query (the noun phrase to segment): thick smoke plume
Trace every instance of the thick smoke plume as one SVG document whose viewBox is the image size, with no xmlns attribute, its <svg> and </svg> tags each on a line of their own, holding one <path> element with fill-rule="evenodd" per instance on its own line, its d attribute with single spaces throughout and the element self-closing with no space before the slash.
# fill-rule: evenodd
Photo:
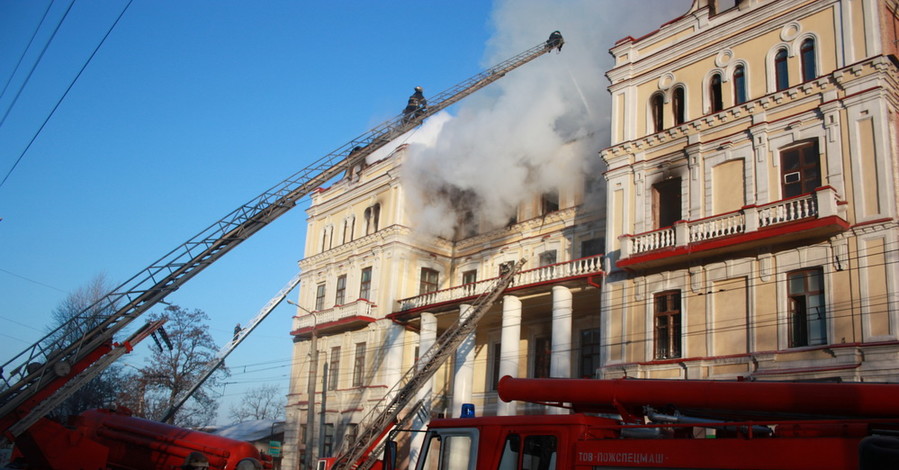
<svg viewBox="0 0 899 470">
<path fill-rule="evenodd" d="M 480 232 L 505 226 L 520 203 L 543 193 L 583 182 L 585 172 L 600 172 L 598 151 L 608 145 L 610 109 L 605 72 L 613 66 L 608 50 L 619 39 L 628 35 L 638 37 L 685 13 L 690 5 L 690 0 L 572 0 L 549 2 L 542 0 L 503 0 L 496 3 L 493 18 L 495 32 L 488 44 L 484 67 L 497 63 L 545 40 L 553 30 L 561 31 L 566 41 L 561 53 L 554 52 L 538 58 L 463 101 L 454 116 L 442 113 L 429 119 L 409 142 L 409 154 L 404 165 L 404 186 L 408 192 L 409 210 L 414 226 L 433 235 L 454 238 L 459 220 L 475 221 Z"/>
</svg>

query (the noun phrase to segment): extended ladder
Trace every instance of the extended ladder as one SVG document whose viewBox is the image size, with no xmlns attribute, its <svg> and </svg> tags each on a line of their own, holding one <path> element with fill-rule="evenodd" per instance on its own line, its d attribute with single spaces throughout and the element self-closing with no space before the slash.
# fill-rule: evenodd
<svg viewBox="0 0 899 470">
<path fill-rule="evenodd" d="M 162 419 L 162 422 L 169 422 L 183 405 L 193 394 L 224 362 L 226 358 L 258 325 L 262 321 L 273 311 L 300 282 L 301 273 L 297 273 L 257 314 L 250 322 L 234 335 L 233 339 L 225 344 L 216 355 L 206 366 L 191 386 L 180 393 L 176 396 L 171 406 Z"/>
<path fill-rule="evenodd" d="M 55 393 L 60 389 L 58 378 L 72 378 L 68 373 L 61 373 L 94 354 L 97 349 L 111 341 L 114 335 L 205 268 L 265 226 L 294 207 L 300 199 L 346 170 L 363 161 L 367 156 L 418 125 L 425 119 L 502 77 L 510 71 L 561 45 L 560 41 L 549 40 L 515 56 L 445 91 L 433 96 L 429 107 L 411 119 L 398 116 L 353 139 L 220 219 L 143 270 L 83 311 L 72 320 L 60 326 L 0 366 L 0 433 L 5 433 L 17 420 L 29 400 L 39 394 Z M 86 314 L 93 309 L 109 309 L 115 312 L 97 324 Z M 77 341 L 57 345 L 59 337 L 78 337 Z"/>
<path fill-rule="evenodd" d="M 372 450 L 388 430 L 395 424 L 400 413 L 416 396 L 418 392 L 475 329 L 478 323 L 497 299 L 511 283 L 526 260 L 521 259 L 507 272 L 496 280 L 492 287 L 480 294 L 471 307 L 470 313 L 460 319 L 439 337 L 431 348 L 420 357 L 418 363 L 408 370 L 404 375 L 373 408 L 359 425 L 362 430 L 357 437 L 335 460 L 332 470 L 356 469 L 367 470 L 378 457 Z"/>
</svg>

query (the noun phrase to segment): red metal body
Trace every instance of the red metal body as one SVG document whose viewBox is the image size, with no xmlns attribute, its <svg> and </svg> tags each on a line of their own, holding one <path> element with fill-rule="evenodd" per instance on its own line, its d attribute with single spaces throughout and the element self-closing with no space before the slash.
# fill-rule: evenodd
<svg viewBox="0 0 899 470">
<path fill-rule="evenodd" d="M 506 377 L 499 382 L 499 395 L 504 401 L 518 400 L 549 404 L 564 404 L 578 411 L 615 414 L 605 417 L 578 413 L 567 415 L 538 415 L 431 420 L 417 469 L 456 468 L 490 468 L 507 470 L 540 469 L 652 468 L 727 469 L 866 469 L 899 468 L 899 385 L 635 380 L 517 379 Z"/>
<path fill-rule="evenodd" d="M 190 452 L 199 452 L 209 458 L 209 469 L 227 470 L 234 469 L 242 459 L 251 458 L 261 462 L 264 469 L 271 469 L 271 460 L 262 454 L 250 443 L 185 429 L 157 422 L 134 417 L 126 410 L 89 410 L 72 419 L 67 427 L 48 419 L 41 420 L 16 440 L 16 449 L 26 460 L 30 469 L 74 470 L 81 469 L 104 469 L 155 470 L 180 468 Z"/>
</svg>

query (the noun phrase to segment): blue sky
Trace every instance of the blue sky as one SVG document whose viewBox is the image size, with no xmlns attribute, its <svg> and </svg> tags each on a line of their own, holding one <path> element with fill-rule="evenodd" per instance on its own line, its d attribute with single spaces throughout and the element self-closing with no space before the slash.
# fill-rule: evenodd
<svg viewBox="0 0 899 470">
<path fill-rule="evenodd" d="M 441 91 L 491 65 L 504 35 L 496 31 L 493 2 L 465 0 L 417 2 L 407 1 L 204 1 L 134 0 L 30 148 L 23 151 L 128 1 L 78 1 L 72 7 L 26 85 L 22 84 L 68 7 L 68 1 L 53 2 L 31 48 L 25 49 L 50 0 L 0 0 L 0 86 L 10 83 L 0 100 L 0 116 L 10 113 L 0 127 L 0 179 L 22 158 L 0 189 L 0 361 L 4 361 L 43 336 L 51 312 L 67 295 L 101 274 L 117 286 L 224 215 L 345 142 L 400 112 L 415 85 L 424 85 L 426 93 Z M 211 317 L 210 330 L 221 344 L 229 339 L 235 323 L 245 323 L 292 277 L 302 256 L 306 221 L 302 206 L 286 214 L 187 283 L 167 300 L 186 308 L 203 310 Z M 286 394 L 290 365 L 292 306 L 283 305 L 227 360 L 233 374 L 223 392 L 222 412 L 247 389 L 263 383 L 277 383 Z M 606 61 L 608 48 L 621 36 L 640 36 L 687 10 L 689 0 L 632 1 L 647 8 L 638 18 L 616 21 L 622 2 L 576 1 L 559 2 L 557 22 L 551 19 L 514 53 L 543 41 L 569 15 L 577 16 L 580 5 L 609 11 L 597 27 L 610 27 L 607 43 L 590 45 Z M 534 2 L 507 2 L 505 10 Z"/>
</svg>

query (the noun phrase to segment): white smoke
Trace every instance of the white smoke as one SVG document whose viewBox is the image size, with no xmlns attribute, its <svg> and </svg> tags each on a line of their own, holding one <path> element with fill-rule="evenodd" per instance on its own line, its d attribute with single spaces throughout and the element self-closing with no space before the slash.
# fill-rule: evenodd
<svg viewBox="0 0 899 470">
<path fill-rule="evenodd" d="M 546 40 L 553 30 L 560 30 L 566 41 L 561 52 L 539 57 L 462 102 L 454 118 L 441 114 L 430 119 L 420 131 L 434 136 L 434 140 L 419 138 L 410 144 L 403 174 L 413 225 L 434 235 L 451 237 L 456 220 L 453 214 L 462 209 L 448 198 L 435 195 L 447 186 L 474 196 L 478 203 L 475 216 L 484 230 L 504 226 L 520 203 L 542 193 L 583 182 L 584 172 L 597 170 L 598 151 L 608 145 L 610 110 L 605 72 L 613 66 L 608 50 L 619 39 L 628 35 L 638 37 L 685 13 L 690 5 L 690 0 L 571 0 L 548 2 L 544 0 L 499 0 L 492 15 L 495 33 L 487 45 L 485 68 Z M 492 226 L 485 226 L 484 221 L 493 221 Z"/>
</svg>

